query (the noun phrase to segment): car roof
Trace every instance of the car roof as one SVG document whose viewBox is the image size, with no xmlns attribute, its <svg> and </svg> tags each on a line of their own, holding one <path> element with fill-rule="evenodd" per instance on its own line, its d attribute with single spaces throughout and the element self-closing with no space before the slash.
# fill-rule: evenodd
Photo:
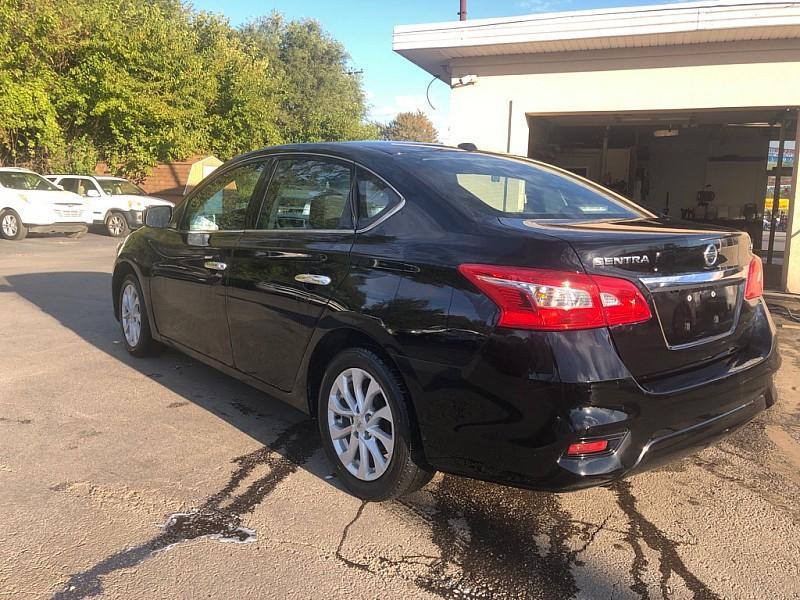
<svg viewBox="0 0 800 600">
<path fill-rule="evenodd" d="M 116 176 L 111 176 L 97 175 L 96 174 L 95 179 L 101 180 L 108 180 L 125 181 L 129 181 L 125 178 Z"/>
<path fill-rule="evenodd" d="M 92 175 L 78 174 L 51 174 L 49 175 L 44 176 L 47 177 L 96 177 Z"/>
<path fill-rule="evenodd" d="M 18 167 L 0 167 L 0 172 L 18 172 L 39 174 L 34 171 L 29 169 Z"/>
<path fill-rule="evenodd" d="M 383 157 L 435 152 L 462 153 L 467 151 L 439 144 L 411 142 L 385 141 L 348 141 L 346 142 L 318 142 L 280 145 L 260 149 L 243 155 L 237 158 L 244 159 L 259 155 L 289 152 L 314 153 L 326 153 L 357 161 L 371 157 L 383 156 Z"/>
</svg>

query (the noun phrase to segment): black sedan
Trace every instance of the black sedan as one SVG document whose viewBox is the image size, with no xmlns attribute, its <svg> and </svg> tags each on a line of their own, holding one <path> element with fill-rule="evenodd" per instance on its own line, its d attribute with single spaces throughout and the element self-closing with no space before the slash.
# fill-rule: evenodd
<svg viewBox="0 0 800 600">
<path fill-rule="evenodd" d="M 534 489 L 563 490 L 603 484 L 702 446 L 745 423 L 776 400 L 772 377 L 779 364 L 774 326 L 762 296 L 762 267 L 745 232 L 706 229 L 656 216 L 612 192 L 557 168 L 524 159 L 421 144 L 366 142 L 274 147 L 242 156 L 223 165 L 176 207 L 149 208 L 145 227 L 131 234 L 120 248 L 113 273 L 113 300 L 128 351 L 139 357 L 167 344 L 318 417 L 324 448 L 347 488 L 364 499 L 379 500 L 406 494 L 424 485 L 437 470 Z"/>
</svg>

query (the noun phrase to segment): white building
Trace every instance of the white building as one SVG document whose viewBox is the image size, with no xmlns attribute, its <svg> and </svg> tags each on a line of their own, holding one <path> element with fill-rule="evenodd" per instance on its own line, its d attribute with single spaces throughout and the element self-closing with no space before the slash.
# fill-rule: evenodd
<svg viewBox="0 0 800 600">
<path fill-rule="evenodd" d="M 556 13 L 395 27 L 393 49 L 451 86 L 449 143 L 472 142 L 482 149 L 528 156 L 555 163 L 615 188 L 658 213 L 667 208 L 672 216 L 711 220 L 749 231 L 757 248 L 767 257 L 769 232 L 762 230 L 761 212 L 771 213 L 774 175 L 781 175 L 783 218 L 775 237 L 773 265 L 765 268 L 771 286 L 800 294 L 800 221 L 794 148 L 799 136 L 797 110 L 800 105 L 800 2 L 720 1 Z M 786 139 L 782 172 L 777 173 L 774 162 L 780 137 Z M 698 204 L 698 191 L 714 191 L 710 208 Z"/>
</svg>

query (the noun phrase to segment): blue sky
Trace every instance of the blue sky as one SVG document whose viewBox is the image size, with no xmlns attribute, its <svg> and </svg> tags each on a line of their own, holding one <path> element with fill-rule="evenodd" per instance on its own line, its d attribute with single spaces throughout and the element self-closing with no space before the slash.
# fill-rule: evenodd
<svg viewBox="0 0 800 600">
<path fill-rule="evenodd" d="M 344 44 L 350 54 L 353 68 L 364 70 L 363 79 L 371 109 L 371 118 L 387 122 L 399 111 L 421 109 L 429 115 L 443 136 L 446 132 L 449 88 L 438 80 L 431 87 L 430 95 L 434 110 L 428 104 L 424 95 L 431 76 L 391 50 L 392 29 L 396 25 L 457 20 L 459 0 L 268 0 L 257 2 L 250 0 L 193 0 L 194 8 L 224 14 L 234 26 L 276 10 L 292 19 L 316 18 L 328 32 Z M 497 17 L 555 11 L 652 4 L 665 0 L 468 0 L 468 18 Z"/>
</svg>

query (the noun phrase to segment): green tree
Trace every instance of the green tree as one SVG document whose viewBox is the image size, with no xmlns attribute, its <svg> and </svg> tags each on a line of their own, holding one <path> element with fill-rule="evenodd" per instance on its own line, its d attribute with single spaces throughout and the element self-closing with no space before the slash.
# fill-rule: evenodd
<svg viewBox="0 0 800 600">
<path fill-rule="evenodd" d="M 278 125 L 279 101 L 279 81 L 273 61 L 247 44 L 246 40 L 223 19 L 217 16 L 200 13 L 195 20 L 195 28 L 198 33 L 199 51 L 206 69 L 206 80 L 212 88 L 212 98 L 206 109 L 205 121 L 208 129 L 208 150 L 219 157 L 228 158 L 255 148 L 282 143 L 284 138 Z"/>
<path fill-rule="evenodd" d="M 0 0 L 0 164 L 24 164 L 45 171 L 91 171 L 100 159 L 125 176 L 142 177 L 157 162 L 175 160 L 196 153 L 211 152 L 223 158 L 275 143 L 353 139 L 378 136 L 376 127 L 365 124 L 366 106 L 360 77 L 348 74 L 346 50 L 314 21 L 288 22 L 276 13 L 236 30 L 222 17 L 195 11 L 184 0 Z"/>
<path fill-rule="evenodd" d="M 438 142 L 438 133 L 430 119 L 420 110 L 413 112 L 399 112 L 394 119 L 386 125 L 380 127 L 380 134 L 383 139 L 396 141 L 410 141 L 432 143 Z"/>
<path fill-rule="evenodd" d="M 316 20 L 291 21 L 287 23 L 280 14 L 274 13 L 243 26 L 241 33 L 243 37 L 260 55 L 276 65 L 275 71 L 279 78 L 280 109 L 278 126 L 286 142 L 330 141 L 375 138 L 378 132 L 374 126 L 365 123 L 367 108 L 360 75 L 353 73 L 348 67 L 349 56 L 342 45 L 327 34 Z"/>
<path fill-rule="evenodd" d="M 188 9 L 178 0 L 153 0 L 141 3 L 128 0 L 117 0 L 95 3 L 84 0 L 80 18 L 81 36 L 72 53 L 69 67 L 64 74 L 61 99 L 57 104 L 68 138 L 90 136 L 106 163 L 129 175 L 142 176 L 159 161 L 168 161 L 183 157 L 207 145 L 203 120 L 206 105 L 210 102 L 209 89 L 204 80 L 204 67 L 201 55 L 197 51 L 197 35 L 192 26 Z"/>
<path fill-rule="evenodd" d="M 58 121 L 57 109 L 52 100 L 52 91 L 58 79 L 56 68 L 61 59 L 59 49 L 65 37 L 65 32 L 60 29 L 57 11 L 49 4 L 41 4 L 35 0 L 0 0 L 0 160 L 6 164 L 17 164 L 59 150 L 64 144 L 64 137 Z"/>
</svg>

